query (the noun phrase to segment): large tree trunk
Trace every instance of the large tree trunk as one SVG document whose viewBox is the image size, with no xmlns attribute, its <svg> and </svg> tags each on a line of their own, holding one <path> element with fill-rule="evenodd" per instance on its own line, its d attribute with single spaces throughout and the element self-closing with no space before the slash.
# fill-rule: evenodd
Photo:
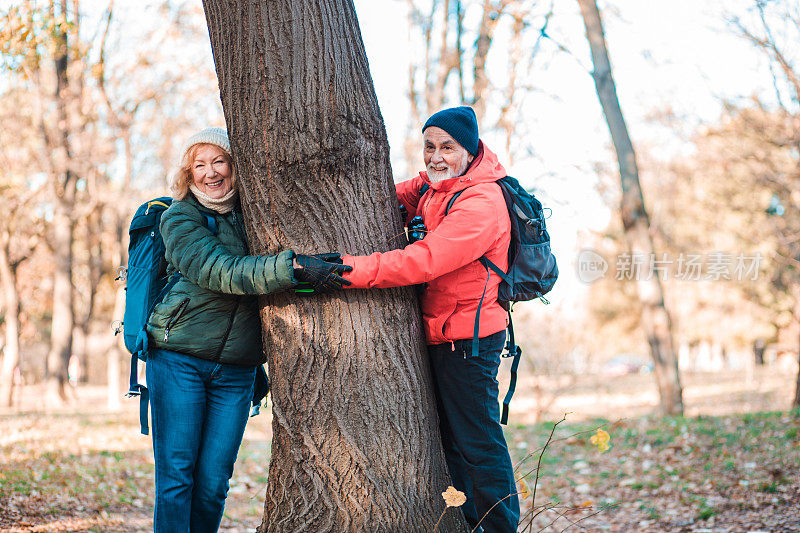
<svg viewBox="0 0 800 533">
<path fill-rule="evenodd" d="M 346 291 L 327 297 L 299 298 L 290 292 L 262 298 L 263 336 L 273 388 L 273 441 L 262 532 L 286 533 L 294 531 L 334 532 L 430 532 L 444 507 L 440 494 L 449 483 L 439 437 L 418 308 L 409 289 Z M 393 248 L 401 228 L 390 170 L 386 136 L 351 0 L 309 1 L 276 0 L 247 2 L 204 0 L 252 253 L 273 253 L 285 247 L 303 253 L 339 250 L 361 254 Z M 438 531 L 466 531 L 460 513 L 450 510 Z"/>
<path fill-rule="evenodd" d="M 646 212 L 639 177 L 635 154 L 620 106 L 613 77 L 600 16 L 595 0 L 578 0 L 585 25 L 594 67 L 593 75 L 597 92 L 608 126 L 616 152 L 620 171 L 622 193 L 621 216 L 628 246 L 633 256 L 651 258 L 654 251 L 650 230 L 649 218 Z M 683 414 L 682 390 L 679 377 L 678 362 L 674 346 L 670 316 L 664 302 L 662 285 L 657 273 L 649 273 L 649 263 L 644 265 L 636 278 L 638 294 L 643 309 L 641 323 L 650 346 L 659 390 L 661 410 L 667 414 Z"/>
</svg>

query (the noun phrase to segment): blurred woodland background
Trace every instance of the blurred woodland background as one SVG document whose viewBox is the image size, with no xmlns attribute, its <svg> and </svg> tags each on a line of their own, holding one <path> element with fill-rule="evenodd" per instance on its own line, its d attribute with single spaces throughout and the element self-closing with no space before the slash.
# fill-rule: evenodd
<svg viewBox="0 0 800 533">
<path fill-rule="evenodd" d="M 475 107 L 484 140 L 498 152 L 504 165 L 553 211 L 548 225 L 563 276 L 547 300 L 518 305 L 513 316 L 524 359 L 512 412 L 513 442 L 528 445 L 529 424 L 558 420 L 568 410 L 572 420 L 615 419 L 662 413 L 678 416 L 784 411 L 800 406 L 800 210 L 800 72 L 800 4 L 789 0 L 742 0 L 715 6 L 680 1 L 672 7 L 711 26 L 707 34 L 739 44 L 718 61 L 740 66 L 727 74 L 747 80 L 752 90 L 737 94 L 713 77 L 686 90 L 697 103 L 686 105 L 687 92 L 661 93 L 650 77 L 660 69 L 681 76 L 669 51 L 645 46 L 633 51 L 614 30 L 648 33 L 631 2 L 599 2 L 611 64 L 605 79 L 586 38 L 587 12 L 596 3 L 531 0 L 385 0 L 388 11 L 402 14 L 403 23 L 377 18 L 375 3 L 355 2 L 391 144 L 395 180 L 406 179 L 422 168 L 420 126 L 436 109 L 464 103 Z M 124 402 L 129 359 L 118 334 L 124 303 L 124 284 L 116 280 L 118 267 L 126 264 L 128 223 L 135 208 L 145 200 L 166 194 L 166 178 L 175 168 L 181 142 L 196 129 L 224 123 L 201 1 L 0 0 L 0 264 L 1 308 L 0 413 L 17 434 L 5 447 L 32 433 L 21 417 L 26 413 L 81 413 L 70 424 L 91 412 L 117 413 L 133 433 L 135 402 Z M 632 143 L 628 153 L 610 135 L 597 96 L 612 72 Z M 672 35 L 700 57 L 714 47 L 675 26 Z M 381 26 L 402 26 L 403 42 L 381 37 Z M 408 64 L 395 64 L 382 53 L 404 47 Z M 639 507 L 636 523 L 662 520 Z M 636 99 L 650 88 L 660 95 L 657 103 Z M 641 190 L 639 203 L 626 184 L 626 174 Z M 644 64 L 637 73 L 619 69 L 619 64 Z M 132 497 L 125 505 L 146 507 L 146 498 Z M 268 442 L 268 432 L 251 434 L 251 442 Z M 247 519 L 226 517 L 233 531 Z M 260 479 L 253 473 L 252 494 L 261 490 Z M 134 455 L 141 458 L 148 443 L 139 443 Z M 614 59 L 626 55 L 638 57 L 638 63 Z M 796 432 L 784 445 L 797 448 Z M 501 392 L 509 373 L 501 368 Z M 4 484 L 5 497 L 18 490 Z M 687 504 L 701 514 L 699 500 Z"/>
<path fill-rule="evenodd" d="M 800 333 L 800 292 L 798 281 L 800 217 L 794 208 L 800 197 L 800 55 L 797 5 L 792 2 L 744 1 L 739 12 L 719 12 L 721 27 L 748 44 L 768 68 L 762 72 L 741 71 L 741 76 L 768 75 L 763 84 L 773 92 L 719 101 L 719 115 L 711 123 L 678 114 L 667 100 L 645 118 L 659 128 L 663 144 L 633 139 L 653 249 L 646 254 L 629 246 L 621 218 L 622 194 L 615 155 L 605 137 L 606 157 L 592 161 L 578 144 L 567 147 L 577 166 L 588 166 L 596 179 L 573 184 L 552 170 L 530 137 L 527 101 L 541 93 L 536 83 L 559 56 L 583 54 L 584 49 L 568 50 L 553 32 L 554 7 L 546 2 L 492 1 L 417 1 L 393 2 L 405 8 L 411 61 L 406 68 L 394 68 L 394 84 L 405 84 L 406 109 L 388 111 L 386 122 L 398 116 L 406 132 L 404 144 L 393 151 L 396 179 L 404 179 L 421 167 L 418 128 L 435 109 L 464 102 L 476 108 L 484 137 L 503 154 L 502 161 L 552 209 L 550 228 L 563 275 L 547 306 L 537 303 L 518 306 L 516 316 L 531 376 L 582 375 L 604 371 L 652 370 L 636 279 L 659 277 L 682 372 L 735 370 L 745 374 L 764 363 L 788 374 L 796 370 Z M 122 315 L 124 284 L 115 280 L 118 267 L 126 263 L 127 227 L 132 211 L 144 200 L 166 193 L 165 178 L 175 167 L 179 143 L 194 129 L 223 122 L 202 7 L 198 2 L 165 2 L 140 5 L 127 2 L 29 2 L 4 6 L 0 48 L 3 71 L 0 100 L 3 215 L 0 219 L 3 351 L 0 403 L 8 408 L 20 400 L 16 386 L 48 382 L 48 403 L 61 402 L 84 383 L 109 385 L 109 407 L 118 406 L 125 355 L 113 333 Z M 602 199 L 607 223 L 602 227 L 579 212 L 587 196 Z M 557 132 L 593 128 L 600 113 L 581 124 L 575 115 L 545 127 Z M 608 269 L 600 279 L 586 279 L 586 249 Z M 367 40 L 367 51 L 379 65 L 383 60 Z M 579 229 L 564 237 L 565 218 Z M 581 25 L 573 5 L 572 19 L 558 22 Z M 607 17 L 625 17 L 611 5 Z M 653 262 L 656 272 L 636 271 Z M 378 21 L 361 20 L 369 28 Z"/>
</svg>

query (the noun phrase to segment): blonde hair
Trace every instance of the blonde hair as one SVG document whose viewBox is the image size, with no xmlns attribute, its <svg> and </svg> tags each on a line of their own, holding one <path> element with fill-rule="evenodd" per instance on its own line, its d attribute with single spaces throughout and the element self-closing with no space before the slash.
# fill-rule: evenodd
<svg viewBox="0 0 800 533">
<path fill-rule="evenodd" d="M 204 146 L 213 146 L 221 149 L 218 145 L 210 143 L 197 143 L 190 146 L 183 154 L 179 168 L 169 179 L 168 185 L 174 200 L 183 200 L 189 192 L 189 186 L 192 181 L 191 169 L 198 150 Z M 221 150 L 231 170 L 232 187 L 236 189 L 236 178 L 232 158 L 225 150 Z"/>
</svg>

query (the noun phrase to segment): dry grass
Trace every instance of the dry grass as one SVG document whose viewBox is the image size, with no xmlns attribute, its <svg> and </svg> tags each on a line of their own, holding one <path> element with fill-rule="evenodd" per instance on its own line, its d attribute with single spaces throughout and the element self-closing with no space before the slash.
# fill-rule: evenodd
<svg viewBox="0 0 800 533">
<path fill-rule="evenodd" d="M 558 420 L 566 412 L 572 412 L 561 436 L 602 424 L 593 418 L 602 417 L 611 421 L 612 451 L 599 456 L 581 436 L 553 444 L 544 457 L 537 502 L 585 508 L 567 515 L 575 520 L 588 509 L 612 502 L 616 507 L 584 522 L 590 531 L 706 531 L 748 531 L 762 526 L 767 531 L 794 531 L 792 524 L 781 516 L 788 509 L 797 509 L 798 417 L 784 413 L 707 418 L 735 413 L 788 410 L 795 376 L 764 367 L 748 378 L 734 373 L 684 376 L 686 415 L 705 417 L 681 419 L 638 418 L 651 412 L 657 401 L 652 376 L 626 376 L 618 378 L 580 377 L 571 388 L 562 391 L 564 380 L 539 378 L 539 397 L 532 392 L 530 375 L 522 380 L 512 407 L 512 424 L 507 433 L 513 456 L 519 459 L 541 445 L 553 424 L 530 424 L 536 417 L 534 407 L 552 400 L 543 414 L 544 420 Z M 137 402 L 125 400 L 121 412 L 104 411 L 104 389 L 96 387 L 78 388 L 74 405 L 51 411 L 31 410 L 42 396 L 40 388 L 30 387 L 23 391 L 26 412 L 0 412 L 0 462 L 0 532 L 89 531 L 135 532 L 152 530 L 153 460 L 150 439 L 138 433 Z M 271 439 L 270 414 L 267 410 L 249 422 L 235 470 L 221 531 L 253 531 L 261 519 Z"/>
</svg>

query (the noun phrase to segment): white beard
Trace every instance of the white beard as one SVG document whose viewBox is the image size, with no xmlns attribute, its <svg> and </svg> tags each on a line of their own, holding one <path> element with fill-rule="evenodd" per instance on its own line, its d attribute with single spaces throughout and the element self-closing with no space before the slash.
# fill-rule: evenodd
<svg viewBox="0 0 800 533">
<path fill-rule="evenodd" d="M 465 152 L 462 160 L 459 164 L 460 171 L 458 173 L 449 167 L 442 171 L 433 171 L 434 165 L 431 164 L 427 166 L 427 175 L 432 183 L 436 183 L 455 177 L 463 175 L 469 165 L 468 154 Z"/>
<path fill-rule="evenodd" d="M 432 183 L 437 183 L 451 178 L 456 176 L 452 169 L 448 167 L 447 169 L 442 171 L 438 171 L 432 170 L 430 165 L 427 170 L 427 174 L 429 178 Z"/>
</svg>

